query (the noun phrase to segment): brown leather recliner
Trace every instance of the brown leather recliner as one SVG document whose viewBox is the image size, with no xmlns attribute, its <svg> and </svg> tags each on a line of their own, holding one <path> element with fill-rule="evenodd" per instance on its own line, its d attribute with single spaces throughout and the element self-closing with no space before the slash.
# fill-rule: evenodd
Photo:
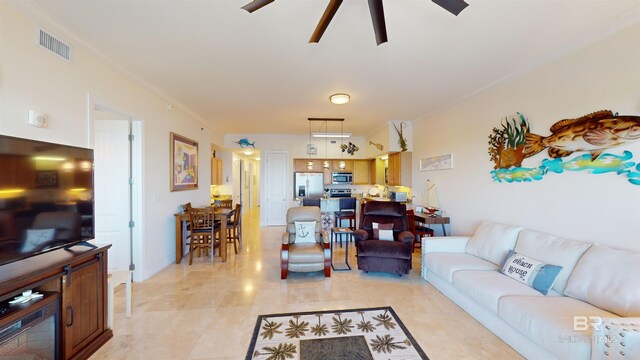
<svg viewBox="0 0 640 360">
<path fill-rule="evenodd" d="M 330 277 L 331 265 L 331 259 L 330 240 L 328 234 L 322 230 L 322 222 L 320 208 L 316 206 L 303 206 L 288 209 L 286 231 L 282 237 L 281 264 L 281 279 L 286 279 L 288 271 L 305 272 L 324 271 L 325 277 Z M 315 221 L 315 241 L 304 243 L 296 243 L 296 228 L 295 221 L 304 222 Z"/>
<path fill-rule="evenodd" d="M 357 259 L 358 269 L 367 271 L 386 272 L 400 275 L 409 273 L 412 266 L 412 254 L 414 235 L 408 231 L 408 223 L 405 204 L 394 202 L 367 201 L 363 206 L 360 216 L 360 228 L 354 232 L 354 236 L 357 253 Z M 374 238 L 373 222 L 381 224 L 393 224 L 393 233 L 394 241 L 379 240 Z"/>
</svg>

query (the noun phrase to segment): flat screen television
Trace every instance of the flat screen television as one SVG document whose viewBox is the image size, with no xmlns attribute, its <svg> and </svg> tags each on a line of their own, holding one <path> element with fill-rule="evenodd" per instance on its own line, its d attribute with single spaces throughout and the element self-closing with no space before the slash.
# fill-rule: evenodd
<svg viewBox="0 0 640 360">
<path fill-rule="evenodd" d="M 94 238 L 94 161 L 93 150 L 89 149 L 0 135 L 0 265 L 18 260 Z"/>
</svg>

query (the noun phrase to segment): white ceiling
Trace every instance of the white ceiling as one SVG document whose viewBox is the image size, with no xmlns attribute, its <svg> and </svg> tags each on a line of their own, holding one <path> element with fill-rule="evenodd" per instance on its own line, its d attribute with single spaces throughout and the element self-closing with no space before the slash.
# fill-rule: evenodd
<svg viewBox="0 0 640 360">
<path fill-rule="evenodd" d="M 307 43 L 329 0 L 278 0 L 251 14 L 240 8 L 250 0 L 161 1 L 34 0 L 39 7 L 65 24 L 82 39 L 156 88 L 226 133 L 275 133 L 308 134 L 308 117 L 345 117 L 344 131 L 367 135 L 388 120 L 414 120 L 433 113 L 507 77 L 547 62 L 631 24 L 640 22 L 640 1 L 602 0 L 468 0 L 469 6 L 457 18 L 429 0 L 385 0 L 384 5 L 389 42 L 377 47 L 366 0 L 345 0 L 318 45 Z M 348 105 L 336 106 L 328 101 L 329 94 L 347 92 L 353 99 Z"/>
</svg>

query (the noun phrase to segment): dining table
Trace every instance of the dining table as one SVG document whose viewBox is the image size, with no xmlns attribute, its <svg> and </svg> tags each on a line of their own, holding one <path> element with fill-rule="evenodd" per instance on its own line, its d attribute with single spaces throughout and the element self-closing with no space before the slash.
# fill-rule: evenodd
<svg viewBox="0 0 640 360">
<path fill-rule="evenodd" d="M 189 222 L 189 213 L 174 213 L 175 221 L 176 261 L 174 262 L 179 265 L 184 255 L 184 249 L 186 229 Z M 227 258 L 227 224 L 231 215 L 234 210 L 229 208 L 217 207 L 212 207 L 214 214 L 214 219 L 220 221 L 220 232 L 221 236 L 220 243 L 220 253 L 222 262 L 226 262 Z"/>
</svg>

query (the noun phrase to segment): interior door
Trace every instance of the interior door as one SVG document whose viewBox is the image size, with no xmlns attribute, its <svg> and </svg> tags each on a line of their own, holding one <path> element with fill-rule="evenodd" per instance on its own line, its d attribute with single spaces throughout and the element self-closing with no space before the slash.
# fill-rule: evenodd
<svg viewBox="0 0 640 360">
<path fill-rule="evenodd" d="M 94 151 L 95 171 L 95 225 L 96 239 L 98 243 L 109 243 L 113 245 L 109 250 L 109 268 L 116 270 L 128 270 L 130 262 L 130 230 L 129 226 L 130 214 L 130 201 L 129 166 L 130 162 L 129 145 L 129 120 L 95 120 L 95 147 Z"/>
<path fill-rule="evenodd" d="M 269 226 L 280 226 L 286 224 L 286 218 L 288 193 L 287 189 L 289 185 L 289 170 L 287 164 L 287 152 L 267 152 L 266 161 L 266 190 L 265 192 L 267 209 L 266 213 L 267 217 L 266 224 Z"/>
</svg>

